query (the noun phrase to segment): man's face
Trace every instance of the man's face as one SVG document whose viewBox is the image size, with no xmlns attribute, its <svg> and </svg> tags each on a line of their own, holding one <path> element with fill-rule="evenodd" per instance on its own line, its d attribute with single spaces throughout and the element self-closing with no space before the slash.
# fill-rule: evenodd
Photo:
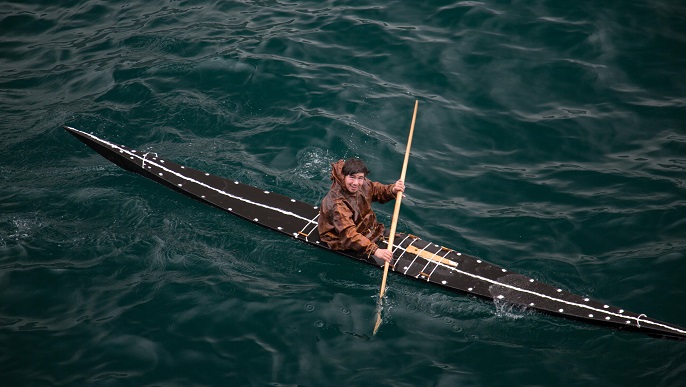
<svg viewBox="0 0 686 387">
<path fill-rule="evenodd" d="M 354 193 L 358 191 L 363 184 L 365 179 L 365 176 L 363 172 L 361 172 L 351 175 L 345 175 L 345 182 L 346 188 L 349 192 Z"/>
</svg>

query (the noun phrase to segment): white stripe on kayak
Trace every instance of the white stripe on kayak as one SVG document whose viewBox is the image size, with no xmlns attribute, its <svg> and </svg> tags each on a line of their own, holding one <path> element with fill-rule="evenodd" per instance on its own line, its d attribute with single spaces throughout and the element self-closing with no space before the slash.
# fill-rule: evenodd
<svg viewBox="0 0 686 387">
<path fill-rule="evenodd" d="M 169 169 L 163 165 L 148 158 L 142 157 L 136 153 L 127 150 L 117 145 L 97 137 L 93 135 L 68 126 L 69 129 L 87 136 L 122 152 L 125 153 L 131 157 L 134 157 L 149 165 L 153 165 L 163 170 L 179 177 L 186 181 L 194 183 L 223 195 L 243 202 L 252 205 L 270 210 L 305 221 L 309 223 L 317 223 L 312 220 L 304 217 L 292 212 L 260 203 L 238 196 L 229 193 L 211 186 L 207 184 L 191 178 Z"/>
<path fill-rule="evenodd" d="M 686 330 L 680 329 L 661 323 L 649 320 L 645 314 L 642 314 L 637 317 L 633 317 L 603 309 L 596 308 L 589 305 L 582 304 L 550 296 L 504 283 L 455 268 L 437 261 L 437 264 L 450 270 L 479 280 L 485 282 L 511 289 L 516 291 L 533 295 L 542 298 L 547 299 L 567 305 L 579 307 L 586 310 L 601 313 L 605 316 L 614 316 L 625 320 L 631 320 L 635 321 L 636 326 L 640 328 L 640 324 L 650 324 L 656 326 L 682 334 L 686 334 Z M 396 247 L 405 250 L 402 246 L 396 244 Z M 592 318 L 601 321 L 603 319 L 594 318 L 589 316 L 586 318 Z M 587 316 L 578 316 L 582 318 Z"/>
</svg>

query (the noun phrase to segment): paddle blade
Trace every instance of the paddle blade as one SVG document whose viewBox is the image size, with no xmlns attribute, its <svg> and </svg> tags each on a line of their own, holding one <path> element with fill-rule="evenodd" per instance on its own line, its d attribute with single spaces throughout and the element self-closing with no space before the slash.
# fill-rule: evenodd
<svg viewBox="0 0 686 387">
<path fill-rule="evenodd" d="M 380 326 L 382 321 L 381 314 L 383 307 L 382 298 L 379 298 L 377 302 L 376 313 L 375 312 L 376 316 L 375 324 L 373 330 L 373 336 L 375 336 Z"/>
</svg>

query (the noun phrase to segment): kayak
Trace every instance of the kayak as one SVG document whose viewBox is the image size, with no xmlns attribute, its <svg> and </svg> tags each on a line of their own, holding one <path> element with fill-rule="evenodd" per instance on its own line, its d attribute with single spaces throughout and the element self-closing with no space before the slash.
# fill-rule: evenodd
<svg viewBox="0 0 686 387">
<path fill-rule="evenodd" d="M 623 330 L 639 332 L 653 336 L 681 340 L 686 340 L 686 328 L 664 322 L 564 290 L 486 262 L 463 252 L 426 241 L 414 235 L 400 233 L 395 236 L 392 248 L 394 256 L 389 268 L 392 272 L 460 293 L 466 293 L 497 302 L 501 302 L 562 317 Z M 275 231 L 314 246 L 382 268 L 385 262 L 372 256 L 359 255 L 353 251 L 334 251 L 320 240 L 317 229 L 319 210 L 317 206 L 239 182 L 207 173 L 161 158 L 154 152 L 142 152 L 122 145 L 118 145 L 83 131 L 65 125 L 66 130 L 105 158 L 122 168 L 153 180 L 187 196 L 258 225 Z M 386 241 L 378 241 L 381 248 L 388 248 Z"/>
</svg>

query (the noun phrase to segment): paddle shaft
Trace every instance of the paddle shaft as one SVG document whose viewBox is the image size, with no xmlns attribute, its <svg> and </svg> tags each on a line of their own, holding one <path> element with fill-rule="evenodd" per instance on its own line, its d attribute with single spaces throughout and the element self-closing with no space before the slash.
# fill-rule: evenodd
<svg viewBox="0 0 686 387">
<path fill-rule="evenodd" d="M 412 141 L 418 106 L 418 100 L 416 100 L 407 144 L 400 179 L 401 181 L 405 181 L 406 172 L 409 159 Z M 396 195 L 396 199 L 388 241 L 388 248 L 393 252 L 393 245 L 399 214 L 403 193 L 399 191 Z M 384 265 L 384 271 L 380 291 L 380 298 L 384 297 L 387 278 L 389 267 L 389 263 L 387 260 Z"/>
</svg>

